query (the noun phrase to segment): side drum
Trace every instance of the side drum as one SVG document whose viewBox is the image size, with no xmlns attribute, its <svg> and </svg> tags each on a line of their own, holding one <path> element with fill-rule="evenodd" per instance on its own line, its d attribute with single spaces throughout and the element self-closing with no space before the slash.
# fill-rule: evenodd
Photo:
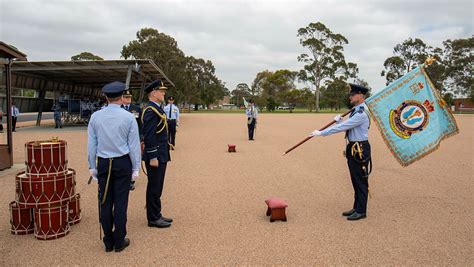
<svg viewBox="0 0 474 267">
<path fill-rule="evenodd" d="M 70 227 L 68 221 L 68 205 L 63 205 L 63 206 L 47 208 L 42 208 L 34 209 L 34 234 L 36 238 L 42 240 L 46 240 L 57 239 L 65 236 L 69 233 Z"/>
<path fill-rule="evenodd" d="M 67 142 L 63 140 L 52 139 L 45 141 L 33 141 L 25 143 L 25 151 L 26 159 L 25 163 L 26 167 L 26 174 L 39 174 L 52 175 L 61 174 L 67 171 L 67 166 L 68 162 L 67 155 Z"/>
<path fill-rule="evenodd" d="M 66 204 L 75 194 L 75 172 L 73 169 L 69 169 L 66 173 L 62 174 L 44 176 L 40 174 L 41 178 L 35 175 L 28 175 L 24 172 L 20 173 L 16 176 L 16 196 L 18 204 L 21 207 L 37 208 L 58 206 Z"/>
<path fill-rule="evenodd" d="M 10 232 L 15 235 L 24 235 L 33 233 L 34 231 L 33 209 L 29 208 L 20 208 L 14 201 L 9 204 L 10 216 L 10 221 L 11 227 Z"/>
<path fill-rule="evenodd" d="M 76 194 L 70 201 L 68 204 L 69 211 L 68 216 L 68 221 L 70 225 L 74 225 L 79 223 L 81 219 L 80 199 L 80 194 Z"/>
</svg>

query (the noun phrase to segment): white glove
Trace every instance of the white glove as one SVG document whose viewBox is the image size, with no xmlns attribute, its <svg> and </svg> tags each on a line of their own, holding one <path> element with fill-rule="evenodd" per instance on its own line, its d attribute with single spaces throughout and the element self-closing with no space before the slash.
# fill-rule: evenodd
<svg viewBox="0 0 474 267">
<path fill-rule="evenodd" d="M 342 119 L 343 119 L 341 115 L 338 115 L 334 117 L 334 122 L 335 120 L 337 124 L 338 123 L 342 121 Z"/>
<path fill-rule="evenodd" d="M 89 169 L 90 175 L 91 177 L 92 175 L 92 178 L 96 181 L 98 180 L 97 175 L 97 169 Z"/>
<path fill-rule="evenodd" d="M 313 130 L 315 131 L 311 132 L 309 136 L 313 137 L 316 136 L 321 136 L 321 132 L 318 130 Z"/>
<path fill-rule="evenodd" d="M 132 174 L 132 181 L 135 181 L 139 176 L 139 170 L 134 170 Z"/>
</svg>

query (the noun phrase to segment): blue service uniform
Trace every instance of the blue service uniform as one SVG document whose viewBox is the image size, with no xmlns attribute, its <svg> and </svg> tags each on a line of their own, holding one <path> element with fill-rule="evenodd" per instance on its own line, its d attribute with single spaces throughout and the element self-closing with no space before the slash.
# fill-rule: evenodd
<svg viewBox="0 0 474 267">
<path fill-rule="evenodd" d="M 122 105 L 121 107 L 127 111 L 133 114 L 137 122 L 139 131 L 140 140 L 142 141 L 143 139 L 142 127 L 140 117 L 141 119 L 141 108 L 137 105 L 131 104 L 131 103 L 127 105 Z M 132 180 L 130 186 L 130 190 L 134 190 L 135 188 L 135 181 Z"/>
<path fill-rule="evenodd" d="M 179 114 L 179 109 L 176 105 L 172 104 L 168 104 L 163 109 L 167 117 L 168 123 L 168 130 L 169 144 L 175 146 L 175 142 L 176 130 L 179 124 L 179 118 L 180 112 Z"/>
<path fill-rule="evenodd" d="M 126 231 L 127 212 L 130 184 L 133 171 L 138 172 L 140 167 L 140 142 L 138 128 L 135 117 L 116 104 L 109 104 L 108 106 L 92 114 L 88 127 L 88 161 L 90 169 L 97 169 L 97 174 L 99 189 L 100 213 L 100 220 L 104 233 L 103 242 L 107 248 L 123 248 Z"/>
<path fill-rule="evenodd" d="M 135 116 L 138 126 L 139 130 L 140 140 L 143 140 L 143 135 L 142 130 L 141 119 L 140 121 L 142 111 L 139 105 L 130 104 L 128 105 L 124 105 L 122 106 L 123 108 L 131 113 Z"/>
<path fill-rule="evenodd" d="M 368 131 L 370 127 L 370 119 L 368 107 L 364 102 L 354 107 L 348 119 L 337 124 L 322 131 L 320 135 L 325 136 L 346 131 L 346 137 L 348 141 L 345 153 L 351 177 L 352 184 L 354 189 L 354 203 L 353 208 L 360 214 L 365 214 L 367 209 L 368 189 L 368 176 L 370 172 L 369 168 L 371 168 L 371 149 L 370 144 L 368 141 Z"/>
<path fill-rule="evenodd" d="M 57 103 L 56 103 L 52 106 L 51 110 L 54 112 L 55 128 L 62 128 L 61 115 L 61 108 L 59 104 Z"/>
<path fill-rule="evenodd" d="M 254 106 L 250 106 L 250 107 L 246 109 L 247 122 L 248 130 L 248 136 L 249 140 L 254 140 L 254 134 L 257 121 L 258 113 L 258 111 L 256 107 Z"/>
<path fill-rule="evenodd" d="M 162 217 L 161 210 L 161 197 L 163 189 L 167 163 L 170 159 L 168 139 L 167 118 L 165 113 L 158 103 L 150 101 L 142 113 L 142 120 L 144 140 L 145 147 L 142 160 L 145 161 L 147 171 L 148 179 L 146 198 L 147 218 L 149 222 L 157 221 Z M 158 167 L 150 166 L 150 160 L 157 159 L 159 163 Z"/>
</svg>

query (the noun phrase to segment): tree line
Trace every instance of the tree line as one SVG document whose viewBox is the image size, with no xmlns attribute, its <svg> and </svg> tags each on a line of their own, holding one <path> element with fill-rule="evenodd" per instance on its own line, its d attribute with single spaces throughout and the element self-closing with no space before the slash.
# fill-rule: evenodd
<svg viewBox="0 0 474 267">
<path fill-rule="evenodd" d="M 297 60 L 305 64 L 302 70 L 294 71 L 285 69 L 273 71 L 265 70 L 257 73 L 250 87 L 245 83 L 239 83 L 232 92 L 232 102 L 241 106 L 242 97 L 254 98 L 259 105 L 270 111 L 281 105 L 288 107 L 291 113 L 293 107 L 301 106 L 317 112 L 322 108 L 338 109 L 349 107 L 347 82 L 359 84 L 371 89 L 367 82 L 358 75 L 358 68 L 356 63 L 346 61 L 344 54 L 344 46 L 349 43 L 346 37 L 332 31 L 319 21 L 299 29 L 297 34 L 301 45 L 308 51 L 298 56 Z M 472 36 L 464 39 L 448 40 L 444 41 L 442 48 L 430 46 L 420 39 L 410 38 L 394 46 L 393 55 L 385 60 L 381 74 L 386 80 L 386 86 L 404 75 L 424 62 L 429 57 L 433 57 L 437 60 L 426 68 L 437 90 L 439 90 L 448 104 L 452 104 L 454 96 L 470 97 L 474 101 L 472 89 L 473 81 L 473 57 L 474 39 Z M 304 88 L 297 88 L 296 84 L 304 84 Z"/>
<path fill-rule="evenodd" d="M 307 51 L 297 57 L 298 62 L 305 64 L 301 70 L 265 70 L 258 72 L 251 84 L 239 83 L 231 93 L 223 81 L 217 77 L 212 61 L 187 55 L 179 48 L 176 39 L 153 28 L 143 28 L 136 33 L 136 39 L 130 41 L 122 47 L 121 57 L 125 59 L 152 59 L 177 86 L 170 88 L 170 94 L 176 98 L 178 104 L 193 104 L 196 110 L 199 105 L 208 106 L 227 96 L 231 96 L 231 103 L 239 106 L 243 105 L 243 97 L 254 99 L 258 106 L 263 107 L 272 112 L 279 106 L 287 106 L 291 112 L 294 107 L 302 107 L 318 112 L 322 109 L 339 109 L 348 107 L 347 82 L 359 84 L 371 89 L 367 82 L 360 76 L 357 64 L 346 60 L 343 48 L 350 43 L 344 35 L 334 32 L 319 21 L 298 29 L 297 33 L 301 46 Z M 474 36 L 462 39 L 445 40 L 442 47 L 434 47 L 417 38 L 410 38 L 396 45 L 393 50 L 393 55 L 384 60 L 381 76 L 385 77 L 387 85 L 421 64 L 429 57 L 433 57 L 437 60 L 426 69 L 435 86 L 441 93 L 447 102 L 451 105 L 453 97 L 466 96 L 474 100 L 472 89 L 473 79 L 473 60 Z M 88 52 L 84 52 L 72 57 L 71 60 L 101 60 L 101 57 Z"/>
<path fill-rule="evenodd" d="M 152 59 L 176 86 L 169 88 L 168 94 L 174 96 L 177 103 L 186 104 L 193 104 L 196 110 L 199 105 L 209 106 L 226 96 L 230 94 L 229 90 L 225 87 L 225 83 L 217 77 L 212 61 L 185 54 L 179 47 L 177 41 L 172 37 L 153 28 L 143 28 L 136 33 L 136 39 L 130 41 L 122 47 L 121 53 L 121 57 L 125 59 Z M 72 57 L 71 60 L 101 60 L 102 58 L 89 52 L 83 52 Z"/>
</svg>

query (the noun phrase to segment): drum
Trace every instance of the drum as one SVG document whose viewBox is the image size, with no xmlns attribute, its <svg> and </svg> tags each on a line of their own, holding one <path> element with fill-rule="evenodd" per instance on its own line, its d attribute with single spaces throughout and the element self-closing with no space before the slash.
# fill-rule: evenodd
<svg viewBox="0 0 474 267">
<path fill-rule="evenodd" d="M 61 174 L 67 171 L 67 162 L 68 164 L 67 155 L 67 142 L 63 140 L 58 140 L 57 138 L 53 138 L 53 139 L 45 141 L 33 141 L 25 143 L 25 151 L 26 159 L 25 163 L 26 167 L 26 174 L 43 174 L 47 175 L 56 174 Z"/>
<path fill-rule="evenodd" d="M 14 201 L 9 204 L 10 214 L 11 233 L 17 235 L 23 235 L 30 234 L 34 232 L 34 228 L 33 211 L 31 208 L 20 208 Z"/>
<path fill-rule="evenodd" d="M 80 194 L 78 193 L 72 198 L 68 204 L 69 213 L 68 217 L 68 221 L 70 225 L 74 225 L 80 222 L 81 218 L 80 199 Z"/>
<path fill-rule="evenodd" d="M 34 209 L 34 234 L 37 239 L 44 240 L 59 239 L 57 238 L 63 237 L 69 233 L 70 227 L 68 223 L 68 205 L 65 205 L 56 207 Z"/>
<path fill-rule="evenodd" d="M 20 207 L 25 208 L 37 208 L 58 206 L 66 204 L 75 195 L 75 172 L 73 169 L 69 169 L 65 174 L 49 175 L 50 176 L 38 175 L 28 175 L 24 172 L 17 174 L 16 179 L 16 199 Z"/>
</svg>

